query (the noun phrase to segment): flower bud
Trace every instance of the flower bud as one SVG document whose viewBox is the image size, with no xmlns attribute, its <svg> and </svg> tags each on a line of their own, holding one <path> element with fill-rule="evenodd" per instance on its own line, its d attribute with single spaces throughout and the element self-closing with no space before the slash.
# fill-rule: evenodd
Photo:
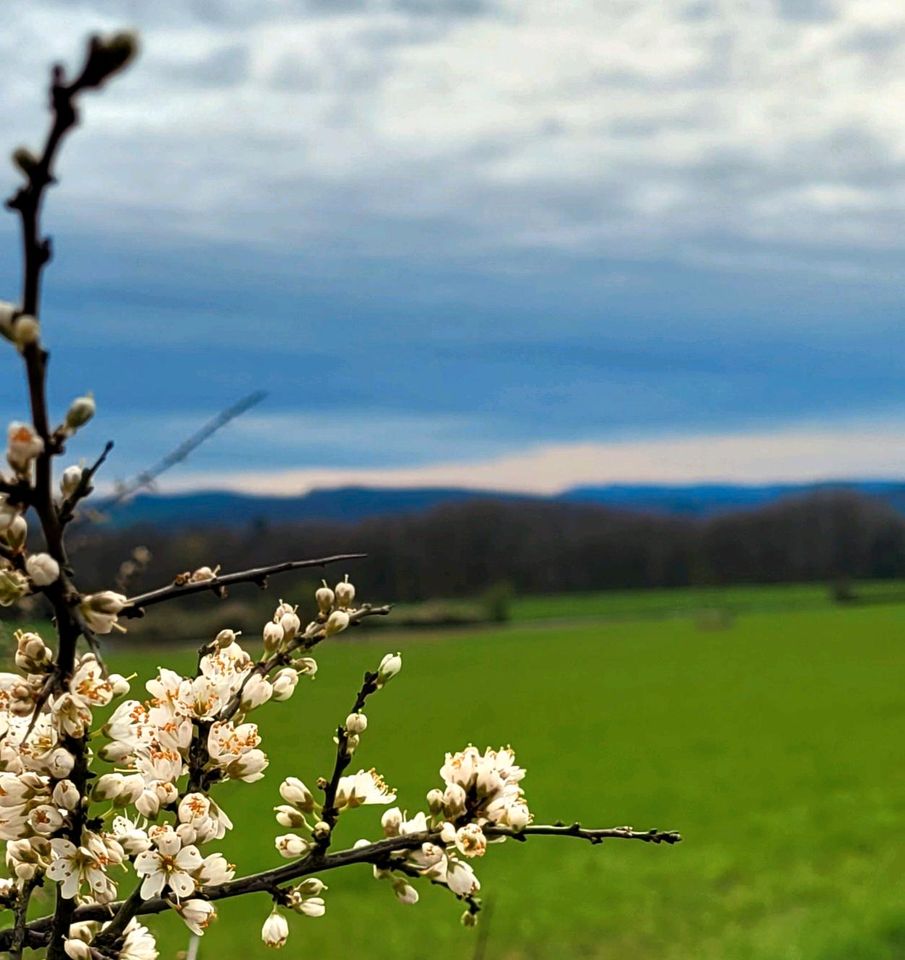
<svg viewBox="0 0 905 960">
<path fill-rule="evenodd" d="M 62 779 L 69 776 L 75 764 L 75 759 L 72 753 L 62 747 L 56 747 L 46 759 L 46 766 L 52 777 L 56 779 Z"/>
<path fill-rule="evenodd" d="M 316 823 L 312 829 L 312 837 L 317 841 L 322 841 L 328 839 L 331 834 L 331 826 L 326 822 L 321 820 Z"/>
<path fill-rule="evenodd" d="M 199 898 L 194 898 L 183 902 L 176 907 L 186 925 L 192 933 L 202 936 L 207 928 L 217 917 L 216 910 L 213 904 Z"/>
<path fill-rule="evenodd" d="M 214 641 L 217 646 L 222 649 L 229 646 L 236 641 L 238 634 L 237 632 L 230 629 L 222 629 L 216 636 Z"/>
<path fill-rule="evenodd" d="M 367 716 L 360 712 L 350 714 L 346 719 L 345 726 L 348 733 L 358 735 L 364 732 L 367 727 Z"/>
<path fill-rule="evenodd" d="M 399 835 L 403 819 L 401 811 L 398 807 L 394 807 L 385 811 L 381 818 L 381 825 L 386 837 L 394 837 Z"/>
<path fill-rule="evenodd" d="M 14 421 L 8 427 L 7 459 L 11 467 L 19 473 L 24 474 L 29 470 L 31 463 L 44 449 L 44 442 L 35 432 L 32 427 L 25 423 Z"/>
<path fill-rule="evenodd" d="M 22 351 L 28 346 L 38 341 L 40 337 L 40 326 L 38 320 L 33 316 L 29 314 L 23 314 L 14 320 L 12 326 L 12 342 Z"/>
<path fill-rule="evenodd" d="M 311 877 L 304 880 L 294 888 L 293 892 L 297 893 L 299 896 L 304 897 L 318 896 L 328 889 L 327 885 L 322 882 L 319 878 Z"/>
<path fill-rule="evenodd" d="M 291 667 L 287 667 L 282 669 L 276 674 L 272 683 L 272 699 L 278 702 L 288 700 L 292 695 L 298 683 L 299 675 L 297 671 Z"/>
<path fill-rule="evenodd" d="M 427 793 L 426 798 L 430 812 L 435 817 L 442 811 L 444 802 L 444 795 L 441 790 L 434 788 Z"/>
<path fill-rule="evenodd" d="M 399 877 L 393 879 L 393 890 L 398 900 L 405 905 L 413 905 L 417 903 L 419 899 L 419 895 L 416 889 L 403 878 Z"/>
<path fill-rule="evenodd" d="M 299 779 L 295 777 L 289 777 L 280 784 L 279 791 L 282 799 L 297 809 L 308 812 L 314 810 L 314 797 L 305 784 Z"/>
<path fill-rule="evenodd" d="M 467 796 L 466 792 L 461 785 L 454 783 L 448 785 L 443 796 L 443 808 L 448 819 L 454 819 L 464 813 L 466 808 Z"/>
<path fill-rule="evenodd" d="M 99 777 L 95 783 L 92 792 L 92 798 L 95 800 L 110 800 L 114 801 L 119 797 L 123 790 L 125 778 L 122 774 L 116 773 L 108 773 Z"/>
<path fill-rule="evenodd" d="M 355 597 L 355 588 L 348 580 L 348 575 L 346 575 L 343 581 L 337 584 L 334 589 L 334 594 L 336 605 L 341 609 L 345 609 L 351 606 Z"/>
<path fill-rule="evenodd" d="M 382 686 L 400 672 L 402 667 L 402 661 L 401 654 L 397 652 L 394 654 L 388 654 L 384 656 L 378 668 L 378 676 L 377 680 L 378 686 Z"/>
<path fill-rule="evenodd" d="M 269 654 L 276 652 L 283 640 L 284 633 L 281 625 L 272 621 L 268 621 L 265 625 L 262 632 L 263 638 L 264 650 Z"/>
<path fill-rule="evenodd" d="M 310 657 L 301 657 L 292 661 L 293 668 L 301 675 L 308 676 L 312 678 L 316 675 L 318 667 L 316 660 Z"/>
<path fill-rule="evenodd" d="M 262 940 L 266 946 L 276 949 L 282 948 L 287 941 L 289 933 L 288 921 L 275 908 L 264 922 L 261 933 Z"/>
<path fill-rule="evenodd" d="M 74 431 L 83 426 L 91 420 L 96 411 L 96 404 L 91 393 L 78 397 L 72 402 L 66 414 L 65 421 L 65 426 L 67 430 Z"/>
<path fill-rule="evenodd" d="M 63 471 L 61 476 L 60 485 L 61 492 L 64 498 L 70 498 L 74 495 L 82 480 L 83 470 L 79 465 L 71 465 Z"/>
<path fill-rule="evenodd" d="M 241 706 L 243 711 L 248 711 L 257 708 L 271 699 L 273 692 L 272 684 L 266 679 L 258 674 L 253 674 L 243 686 L 241 694 Z"/>
<path fill-rule="evenodd" d="M 315 596 L 319 611 L 323 615 L 329 614 L 334 604 L 334 592 L 327 586 L 326 581 L 322 581 L 323 586 L 316 591 Z"/>
<path fill-rule="evenodd" d="M 27 572 L 35 586 L 40 587 L 48 586 L 59 578 L 60 572 L 59 563 L 47 553 L 35 553 L 26 558 L 25 564 Z"/>
<path fill-rule="evenodd" d="M 280 855 L 287 859 L 299 858 L 307 855 L 310 851 L 312 847 L 311 843 L 295 834 L 286 834 L 275 838 L 275 846 Z"/>
<path fill-rule="evenodd" d="M 343 611 L 337 610 L 332 613 L 326 621 L 325 630 L 325 636 L 330 637 L 348 628 L 350 621 L 349 615 Z"/>
<path fill-rule="evenodd" d="M 121 594 L 109 590 L 84 596 L 80 604 L 80 611 L 90 629 L 99 634 L 109 634 L 118 621 L 118 614 L 128 602 L 128 598 Z"/>
<path fill-rule="evenodd" d="M 117 673 L 111 673 L 107 678 L 109 683 L 111 684 L 113 696 L 116 697 L 124 696 L 130 689 L 129 681 L 122 675 Z"/>
<path fill-rule="evenodd" d="M 279 625 L 282 629 L 283 633 L 283 639 L 287 641 L 293 640 L 301 628 L 301 620 L 294 611 L 290 611 L 283 614 L 279 621 Z"/>
<path fill-rule="evenodd" d="M 11 159 L 14 164 L 26 178 L 30 178 L 37 170 L 39 166 L 39 161 L 36 155 L 28 148 L 24 146 L 19 146 L 12 152 Z"/>
<path fill-rule="evenodd" d="M 306 826 L 305 818 L 301 812 L 293 806 L 287 805 L 279 805 L 273 808 L 275 813 L 275 818 L 278 824 L 287 828 L 294 829 L 299 829 Z"/>
<path fill-rule="evenodd" d="M 207 565 L 203 565 L 195 570 L 190 574 L 189 581 L 194 583 L 210 581 L 216 578 L 219 572 L 220 567 L 212 568 Z"/>
<path fill-rule="evenodd" d="M 531 821 L 531 815 L 526 803 L 517 801 L 511 804 L 506 811 L 505 822 L 513 829 L 517 831 L 523 830 Z"/>
<path fill-rule="evenodd" d="M 71 780 L 65 779 L 58 782 L 54 788 L 52 796 L 54 803 L 59 807 L 71 812 L 75 810 L 79 804 L 80 798 L 79 791 Z"/>
<path fill-rule="evenodd" d="M 28 527 L 25 518 L 21 515 L 16 515 L 10 522 L 5 531 L 5 538 L 11 549 L 15 552 L 19 552 L 24 548 L 27 538 Z"/>
<path fill-rule="evenodd" d="M 65 938 L 63 945 L 64 952 L 72 960 L 91 960 L 92 952 L 90 945 L 84 941 L 79 939 Z"/>
</svg>

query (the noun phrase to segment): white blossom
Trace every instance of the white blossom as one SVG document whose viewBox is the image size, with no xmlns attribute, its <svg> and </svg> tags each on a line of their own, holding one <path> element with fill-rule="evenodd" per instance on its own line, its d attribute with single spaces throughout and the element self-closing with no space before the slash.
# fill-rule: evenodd
<svg viewBox="0 0 905 960">
<path fill-rule="evenodd" d="M 121 594 L 109 590 L 83 596 L 79 609 L 89 629 L 98 634 L 109 634 L 118 624 L 118 615 L 128 602 L 128 598 Z"/>
<path fill-rule="evenodd" d="M 59 564 L 53 557 L 46 553 L 34 553 L 27 557 L 25 563 L 27 573 L 36 587 L 45 587 L 53 583 L 59 578 L 60 572 Z"/>
<path fill-rule="evenodd" d="M 177 910 L 188 928 L 193 933 L 202 936 L 207 928 L 217 917 L 216 909 L 210 902 L 196 898 L 192 898 L 178 905 Z"/>
<path fill-rule="evenodd" d="M 288 939 L 289 931 L 288 923 L 284 916 L 274 909 L 265 921 L 262 927 L 261 936 L 263 941 L 266 946 L 276 949 L 282 948 Z"/>
<path fill-rule="evenodd" d="M 170 826 L 152 828 L 150 836 L 156 848 L 138 854 L 135 859 L 135 869 L 139 876 L 144 877 L 141 888 L 142 899 L 150 899 L 160 894 L 168 885 L 178 898 L 190 896 L 195 890 L 196 884 L 191 874 L 202 866 L 202 858 L 197 848 L 193 845 L 183 846 L 180 837 Z"/>
<path fill-rule="evenodd" d="M 373 768 L 367 771 L 362 770 L 353 775 L 341 777 L 338 783 L 335 805 L 338 809 L 355 807 L 370 804 L 385 804 L 392 803 L 396 798 L 396 794 L 386 784 L 377 772 Z"/>
<path fill-rule="evenodd" d="M 399 652 L 392 654 L 388 654 L 383 657 L 378 667 L 378 675 L 377 682 L 378 686 L 382 686 L 400 672 L 402 667 L 402 658 Z"/>
<path fill-rule="evenodd" d="M 277 850 L 281 856 L 287 859 L 299 858 L 307 855 L 312 850 L 312 844 L 300 837 L 294 834 L 286 834 L 275 838 L 275 845 Z"/>
<path fill-rule="evenodd" d="M 14 422 L 9 425 L 8 434 L 7 461 L 19 473 L 26 473 L 32 461 L 43 452 L 44 443 L 31 426 L 20 422 Z M 16 325 L 22 322 L 21 316 Z"/>
</svg>

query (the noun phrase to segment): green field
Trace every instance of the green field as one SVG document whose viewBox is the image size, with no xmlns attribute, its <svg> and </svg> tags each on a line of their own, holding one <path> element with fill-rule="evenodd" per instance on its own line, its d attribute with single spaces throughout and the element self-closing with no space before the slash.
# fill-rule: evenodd
<svg viewBox="0 0 905 960">
<path fill-rule="evenodd" d="M 319 651 L 320 675 L 290 702 L 260 710 L 272 774 L 258 785 L 229 785 L 223 801 L 239 827 L 226 849 L 244 872 L 274 864 L 272 807 L 278 780 L 292 773 L 311 783 L 332 764 L 331 726 L 344 717 L 361 674 L 387 650 L 402 648 L 406 668 L 373 702 L 359 757 L 363 766 L 376 765 L 399 791 L 401 804 L 414 812 L 436 777 L 445 749 L 512 742 L 529 773 L 523 785 L 539 820 L 579 818 L 588 823 L 681 829 L 686 840 L 675 848 L 616 842 L 596 847 L 566 839 L 496 846 L 478 866 L 490 912 L 485 957 L 508 960 L 565 957 L 660 960 L 890 960 L 905 954 L 905 606 L 819 607 L 808 609 L 739 613 L 714 630 L 693 617 L 607 622 L 590 619 L 433 634 L 358 634 Z M 459 905 L 444 891 L 424 887 L 419 905 L 405 908 L 363 867 L 329 875 L 328 914 L 322 919 L 293 918 L 289 949 L 297 956 L 391 958 L 471 958 L 477 933 L 459 925 Z M 219 922 L 202 941 L 201 959 L 232 960 L 263 950 L 257 937 L 269 903 L 261 897 L 223 903 Z M 379 807 L 347 813 L 340 839 L 378 836 Z M 170 918 L 161 937 L 162 957 L 172 957 L 188 943 L 185 929 Z M 151 669 L 160 655 L 111 657 L 116 667 Z"/>
</svg>

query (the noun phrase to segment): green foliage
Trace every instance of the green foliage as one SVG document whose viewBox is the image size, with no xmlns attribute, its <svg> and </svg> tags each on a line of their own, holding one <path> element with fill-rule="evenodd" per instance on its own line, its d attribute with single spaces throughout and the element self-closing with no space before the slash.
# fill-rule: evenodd
<svg viewBox="0 0 905 960">
<path fill-rule="evenodd" d="M 824 599 L 822 608 L 739 614 L 720 632 L 701 630 L 695 617 L 632 622 L 523 626 L 448 635 L 414 633 L 343 636 L 319 650 L 320 675 L 291 701 L 261 711 L 273 769 L 265 782 L 224 792 L 224 803 L 238 825 L 226 850 L 243 872 L 279 862 L 266 840 L 278 832 L 270 813 L 280 777 L 294 773 L 311 783 L 333 763 L 329 719 L 342 720 L 362 674 L 388 649 L 402 649 L 406 668 L 368 710 L 371 722 L 355 761 L 381 769 L 412 813 L 437 781 L 438 750 L 511 739 L 528 771 L 524 787 L 539 819 L 561 816 L 682 830 L 686 841 L 673 849 L 611 842 L 601 850 L 576 842 L 509 844 L 477 865 L 491 909 L 487 956 L 521 960 L 561 957 L 654 960 L 894 960 L 905 942 L 905 847 L 898 838 L 905 813 L 905 708 L 901 680 L 905 667 L 905 606 L 833 607 Z M 293 918 L 289 950 L 299 957 L 471 958 L 476 933 L 459 926 L 457 906 L 445 892 L 424 888 L 418 906 L 403 907 L 363 868 L 323 877 L 331 886 L 325 919 Z M 238 960 L 259 949 L 259 932 L 269 901 L 258 895 L 220 904 L 221 919 L 202 941 L 200 960 Z M 345 816 L 339 842 L 379 836 L 379 811 L 365 809 Z M 173 956 L 188 943 L 185 928 L 172 917 L 161 943 L 161 956 Z M 132 654 L 113 658 L 113 666 L 148 671 L 172 655 Z M 450 689 L 469 691 L 464 703 L 449 697 Z"/>
</svg>

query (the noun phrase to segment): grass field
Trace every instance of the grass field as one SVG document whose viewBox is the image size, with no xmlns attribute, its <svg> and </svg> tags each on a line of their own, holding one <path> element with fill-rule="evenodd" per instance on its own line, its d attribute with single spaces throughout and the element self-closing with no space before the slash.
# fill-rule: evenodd
<svg viewBox="0 0 905 960">
<path fill-rule="evenodd" d="M 493 848 L 479 868 L 490 913 L 485 957 L 507 960 L 565 957 L 659 960 L 887 960 L 905 956 L 905 605 L 740 612 L 722 629 L 701 629 L 695 618 L 517 625 L 483 631 L 350 637 L 320 651 L 320 675 L 290 702 L 261 710 L 272 775 L 257 785 L 230 785 L 222 799 L 239 827 L 226 849 L 244 873 L 273 864 L 275 785 L 291 773 L 312 783 L 332 763 L 331 725 L 345 716 L 362 671 L 389 649 L 402 648 L 406 668 L 374 701 L 359 757 L 363 766 L 376 765 L 399 791 L 401 804 L 414 812 L 437 777 L 443 749 L 512 742 L 529 772 L 524 785 L 537 818 L 680 829 L 686 841 L 673 849 L 614 841 L 596 848 L 572 840 L 541 840 Z M 403 907 L 363 868 L 328 875 L 327 917 L 292 920 L 291 956 L 385 958 L 471 958 L 476 934 L 458 925 L 459 905 L 442 891 L 426 888 L 417 907 Z M 201 959 L 238 960 L 259 949 L 259 930 L 269 905 L 264 897 L 222 904 L 221 919 L 202 941 Z M 346 815 L 341 840 L 378 836 L 379 808 L 364 808 Z M 182 924 L 168 922 L 161 941 L 162 957 L 173 957 L 188 941 Z M 151 653 L 112 662 L 148 670 L 162 657 Z"/>
</svg>

